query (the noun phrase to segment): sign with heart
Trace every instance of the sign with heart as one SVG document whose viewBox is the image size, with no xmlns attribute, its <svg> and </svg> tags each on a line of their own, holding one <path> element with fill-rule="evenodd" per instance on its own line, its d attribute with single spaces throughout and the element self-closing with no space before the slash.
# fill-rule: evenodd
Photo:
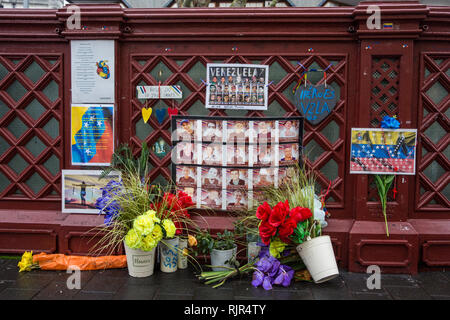
<svg viewBox="0 0 450 320">
<path fill-rule="evenodd" d="M 163 122 L 166 115 L 167 111 L 166 109 L 158 109 L 154 112 L 156 113 L 156 117 L 159 123 L 162 124 L 162 122 Z"/>
<path fill-rule="evenodd" d="M 142 114 L 143 120 L 146 124 L 147 122 L 150 117 L 152 113 L 152 108 L 144 108 L 146 107 L 142 108 Z"/>
<path fill-rule="evenodd" d="M 300 112 L 308 122 L 313 125 L 317 125 L 331 113 L 335 107 L 337 102 L 336 94 L 334 88 L 330 86 L 325 86 L 324 84 L 316 85 L 307 84 L 309 85 L 299 87 L 295 93 L 295 103 Z"/>
<path fill-rule="evenodd" d="M 170 108 L 169 106 L 168 111 L 168 113 L 170 117 L 173 115 L 177 115 L 178 113 L 178 109 L 176 108 Z"/>
</svg>

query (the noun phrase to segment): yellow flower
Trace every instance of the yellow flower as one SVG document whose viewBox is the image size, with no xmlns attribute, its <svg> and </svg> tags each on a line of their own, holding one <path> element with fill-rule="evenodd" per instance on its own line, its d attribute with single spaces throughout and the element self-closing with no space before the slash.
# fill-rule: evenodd
<svg viewBox="0 0 450 320">
<path fill-rule="evenodd" d="M 150 251 L 157 246 L 158 242 L 153 238 L 151 234 L 150 234 L 143 238 L 140 249 L 144 250 L 145 251 Z"/>
<path fill-rule="evenodd" d="M 155 223 L 159 223 L 160 221 L 161 220 L 157 217 L 156 216 L 156 211 L 152 210 L 149 210 L 143 214 L 146 215 L 150 217 L 153 221 Z"/>
<path fill-rule="evenodd" d="M 182 251 L 183 256 L 188 256 L 189 254 L 189 252 L 187 248 L 184 248 Z"/>
<path fill-rule="evenodd" d="M 133 228 L 134 229 L 130 229 L 125 237 L 125 242 L 128 247 L 136 249 L 137 248 L 138 248 L 141 242 L 142 238 L 141 234 L 136 230 Z"/>
<path fill-rule="evenodd" d="M 196 246 L 197 244 L 197 240 L 194 236 L 190 235 L 188 235 L 188 243 L 190 247 Z"/>
<path fill-rule="evenodd" d="M 19 272 L 26 271 L 31 271 L 31 266 L 32 268 L 33 262 L 32 251 L 28 252 L 26 251 L 23 255 L 21 260 L 18 264 L 19 270 Z"/>
<path fill-rule="evenodd" d="M 152 233 L 151 234 L 154 239 L 158 242 L 163 238 L 163 232 L 161 226 L 156 224 L 153 229 Z"/>
<path fill-rule="evenodd" d="M 279 239 L 277 238 L 270 242 L 270 244 L 269 251 L 272 256 L 276 258 L 278 258 L 280 257 L 280 253 L 283 252 L 286 246 L 286 244 Z"/>
<path fill-rule="evenodd" d="M 154 227 L 154 223 L 153 219 L 151 215 L 144 214 L 139 216 L 134 220 L 133 227 L 136 231 L 145 236 L 151 233 Z"/>
<path fill-rule="evenodd" d="M 175 234 L 176 230 L 176 227 L 172 221 L 173 220 L 168 219 L 164 219 L 162 222 L 162 224 L 166 232 L 166 238 L 173 238 Z"/>
</svg>

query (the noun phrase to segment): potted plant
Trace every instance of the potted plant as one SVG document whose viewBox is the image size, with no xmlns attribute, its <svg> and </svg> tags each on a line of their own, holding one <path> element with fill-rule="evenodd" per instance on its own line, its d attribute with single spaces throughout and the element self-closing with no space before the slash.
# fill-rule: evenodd
<svg viewBox="0 0 450 320">
<path fill-rule="evenodd" d="M 155 249 L 159 242 L 164 243 L 177 252 L 177 246 L 170 243 L 171 239 L 176 238 L 176 235 L 181 233 L 185 225 L 189 224 L 191 218 L 186 210 L 193 205 L 191 197 L 182 192 L 172 193 L 168 191 L 174 189 L 169 186 L 164 188 L 158 185 L 151 184 L 148 175 L 148 148 L 144 142 L 139 159 L 134 157 L 128 146 L 121 146 L 113 155 L 110 168 L 104 170 L 105 175 L 112 170 L 121 170 L 121 181 L 111 181 L 102 191 L 102 196 L 97 199 L 96 205 L 100 212 L 105 214 L 105 225 L 98 228 L 104 235 L 96 245 L 97 250 L 101 251 L 105 250 L 114 251 L 123 243 L 127 257 L 127 262 L 130 276 L 139 277 L 153 275 Z"/>
<path fill-rule="evenodd" d="M 211 266 L 213 271 L 223 271 L 228 269 L 233 268 L 236 257 L 237 251 L 237 246 L 235 243 L 235 233 L 225 229 L 223 233 L 217 233 L 215 238 L 211 236 L 209 232 L 205 230 L 197 233 L 197 253 L 210 254 L 211 260 Z"/>
</svg>

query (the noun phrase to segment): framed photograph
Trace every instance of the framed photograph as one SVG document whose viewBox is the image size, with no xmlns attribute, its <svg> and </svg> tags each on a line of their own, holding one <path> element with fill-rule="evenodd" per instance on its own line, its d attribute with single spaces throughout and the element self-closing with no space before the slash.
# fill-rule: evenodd
<svg viewBox="0 0 450 320">
<path fill-rule="evenodd" d="M 226 209 L 231 211 L 236 210 L 240 210 L 248 208 L 248 198 L 247 193 L 245 189 L 236 189 L 232 190 L 226 190 Z"/>
<path fill-rule="evenodd" d="M 243 166 L 247 167 L 249 159 L 248 160 L 249 155 L 248 152 L 249 146 L 247 145 L 238 145 L 232 144 L 230 145 L 226 145 L 226 151 L 227 165 L 234 166 Z"/>
<path fill-rule="evenodd" d="M 106 177 L 100 180 L 100 176 L 103 170 L 62 170 L 62 212 L 71 213 L 78 213 L 99 214 L 99 209 L 95 208 L 96 201 L 102 194 L 102 189 L 112 180 L 120 181 L 121 177 L 120 172 L 112 172 Z"/>
<path fill-rule="evenodd" d="M 226 169 L 226 188 L 229 189 L 233 189 L 240 188 L 247 189 L 248 187 L 248 170 L 246 169 L 233 168 L 229 169 Z"/>
<path fill-rule="evenodd" d="M 196 164 L 198 154 L 196 149 L 196 145 L 195 143 L 187 142 L 184 141 L 177 144 L 175 149 L 176 155 L 176 160 L 177 164 Z"/>
<path fill-rule="evenodd" d="M 197 167 L 185 166 L 178 166 L 176 169 L 176 183 L 178 186 L 187 187 L 197 187 Z"/>
<path fill-rule="evenodd" d="M 255 141 L 259 144 L 263 144 L 270 143 L 275 141 L 275 121 L 254 121 L 254 133 Z"/>
<path fill-rule="evenodd" d="M 201 192 L 201 206 L 212 209 L 222 209 L 222 189 L 218 188 L 200 188 Z"/>
<path fill-rule="evenodd" d="M 197 140 L 196 131 L 196 124 L 195 120 L 191 120 L 183 118 L 181 118 L 176 120 L 176 132 L 175 136 L 178 141 L 183 141 L 187 142 L 191 141 L 195 141 Z"/>
<path fill-rule="evenodd" d="M 256 188 L 263 188 L 274 184 L 274 169 L 272 168 L 262 168 L 258 169 L 253 169 L 253 187 Z"/>
<path fill-rule="evenodd" d="M 291 143 L 289 144 L 280 144 L 279 147 L 279 161 L 280 165 L 282 165 L 295 164 L 299 159 L 299 148 L 298 144 Z"/>
<path fill-rule="evenodd" d="M 253 154 L 253 160 L 252 164 L 257 167 L 262 166 L 276 166 L 276 157 L 275 153 L 277 150 L 278 145 L 269 145 L 264 144 L 260 145 L 255 145 L 251 146 L 253 149 L 252 156 Z"/>
<path fill-rule="evenodd" d="M 294 142 L 298 141 L 299 129 L 299 121 L 297 120 L 292 120 L 288 119 L 290 120 L 279 121 L 279 141 L 282 142 Z"/>
<path fill-rule="evenodd" d="M 218 166 L 222 165 L 222 144 L 210 143 L 208 144 L 202 144 L 202 164 L 205 165 L 209 165 Z"/>
<path fill-rule="evenodd" d="M 415 174 L 417 135 L 417 129 L 410 129 L 352 128 L 351 139 L 350 174 L 384 174 L 411 175 Z"/>
<path fill-rule="evenodd" d="M 71 105 L 71 159 L 72 165 L 95 166 L 109 166 L 114 149 L 114 105 Z"/>
<path fill-rule="evenodd" d="M 202 123 L 202 142 L 208 142 L 221 143 L 223 134 L 222 121 L 212 120 L 203 120 Z"/>
<path fill-rule="evenodd" d="M 206 109 L 234 109 L 257 110 L 267 110 L 268 104 L 268 90 L 269 66 L 265 65 L 239 64 L 227 64 L 209 63 L 207 66 Z"/>
<path fill-rule="evenodd" d="M 202 167 L 201 170 L 201 183 L 202 187 L 208 188 L 215 187 L 222 188 L 222 170 L 221 168 L 213 167 Z"/>
<path fill-rule="evenodd" d="M 227 122 L 227 134 L 226 138 L 227 144 L 242 144 L 249 141 L 249 123 L 248 121 L 236 120 L 230 120 L 228 121 Z"/>
</svg>

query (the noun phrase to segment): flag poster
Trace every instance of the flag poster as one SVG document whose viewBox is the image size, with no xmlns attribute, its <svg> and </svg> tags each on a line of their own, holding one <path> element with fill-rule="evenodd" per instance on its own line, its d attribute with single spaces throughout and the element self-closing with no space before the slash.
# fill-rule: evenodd
<svg viewBox="0 0 450 320">
<path fill-rule="evenodd" d="M 357 174 L 390 174 L 415 175 L 415 164 L 417 136 L 417 129 L 382 129 L 352 128 L 351 141 L 351 156 L 350 173 Z"/>
<path fill-rule="evenodd" d="M 113 105 L 72 105 L 71 110 L 71 147 L 72 165 L 97 166 L 108 166 L 114 151 L 114 109 Z"/>
<path fill-rule="evenodd" d="M 209 117 L 180 115 L 172 117 L 173 142 L 172 157 L 172 175 L 177 187 L 191 196 L 199 209 L 208 209 L 233 211 L 252 208 L 255 200 L 261 199 L 264 195 L 263 190 L 269 186 L 278 187 L 288 183 L 301 156 L 302 150 L 303 118 L 299 117 L 282 118 L 220 117 Z"/>
<path fill-rule="evenodd" d="M 206 108 L 225 109 L 263 110 L 267 110 L 268 104 L 268 74 L 269 66 L 265 65 L 237 64 L 207 64 Z"/>
</svg>

